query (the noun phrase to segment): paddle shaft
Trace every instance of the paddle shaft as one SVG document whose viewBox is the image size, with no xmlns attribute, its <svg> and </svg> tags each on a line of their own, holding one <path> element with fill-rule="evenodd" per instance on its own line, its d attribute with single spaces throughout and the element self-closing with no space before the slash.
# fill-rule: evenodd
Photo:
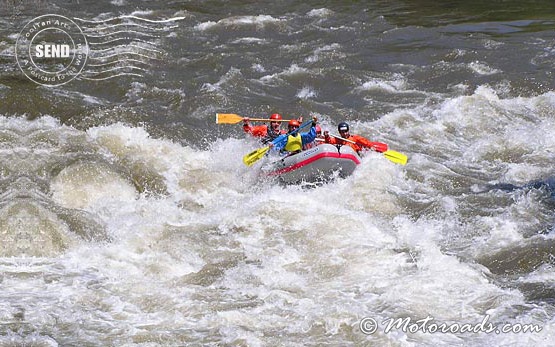
<svg viewBox="0 0 555 347">
<path fill-rule="evenodd" d="M 243 157 L 243 161 L 247 166 L 251 166 L 260 159 L 267 153 L 271 146 L 267 146 L 253 151 L 249 153 Z M 287 141 L 288 136 L 296 133 L 303 128 L 311 124 L 313 120 L 311 120 L 304 123 L 297 129 L 287 133 L 279 136 L 271 142 L 272 145 L 276 145 L 284 141 Z"/>
<path fill-rule="evenodd" d="M 395 163 L 401 164 L 402 165 L 406 165 L 408 158 L 407 156 L 401 153 L 391 150 L 387 150 L 382 152 L 386 157 L 389 160 Z M 328 134 L 331 136 L 335 138 L 340 139 L 347 142 L 355 144 L 360 145 L 354 141 L 347 139 L 332 134 Z M 373 147 L 369 147 L 373 150 L 376 151 Z"/>
<path fill-rule="evenodd" d="M 336 135 L 331 134 L 327 134 L 330 136 L 344 141 L 347 142 L 358 145 L 360 146 L 361 145 L 356 142 Z M 321 141 L 325 141 L 325 139 L 317 139 L 315 140 Z M 369 148 L 373 149 L 372 147 Z"/>
<path fill-rule="evenodd" d="M 244 120 L 244 117 L 241 116 L 236 114 L 218 113 L 216 115 L 216 123 L 221 124 L 235 124 L 240 122 Z M 287 122 L 290 120 L 282 120 L 284 119 L 278 120 L 274 119 L 256 118 L 249 118 L 249 121 L 257 121 L 270 122 L 274 121 L 279 122 Z"/>
<path fill-rule="evenodd" d="M 249 118 L 249 121 L 260 121 L 267 122 L 265 121 L 276 122 L 288 122 L 291 120 L 286 120 L 280 119 L 282 120 L 270 119 L 254 118 Z"/>
<path fill-rule="evenodd" d="M 350 143 L 360 145 L 354 141 L 344 138 L 343 137 L 331 134 L 327 134 L 330 136 Z"/>
<path fill-rule="evenodd" d="M 331 134 L 327 134 L 333 137 L 344 141 L 347 142 L 358 145 L 359 146 L 366 147 L 368 147 L 364 145 L 348 139 L 344 138 L 343 137 Z M 385 152 L 385 150 L 381 150 L 378 148 L 373 147 L 378 145 L 383 146 L 387 148 L 387 145 L 382 143 L 376 142 L 374 142 L 374 145 L 369 147 L 371 149 L 378 152 Z"/>
<path fill-rule="evenodd" d="M 283 134 L 279 136 L 271 142 L 274 145 L 276 145 L 284 141 L 287 141 L 288 136 L 290 135 L 294 135 L 300 131 L 302 129 L 312 124 L 313 121 L 312 120 L 308 120 L 299 126 L 299 128 L 285 134 Z"/>
</svg>

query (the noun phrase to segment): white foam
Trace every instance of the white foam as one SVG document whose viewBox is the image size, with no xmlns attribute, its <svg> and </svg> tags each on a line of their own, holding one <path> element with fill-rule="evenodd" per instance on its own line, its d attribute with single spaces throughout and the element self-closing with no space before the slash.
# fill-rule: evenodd
<svg viewBox="0 0 555 347">
<path fill-rule="evenodd" d="M 258 15 L 256 16 L 238 16 L 226 18 L 220 20 L 216 22 L 212 21 L 203 22 L 195 26 L 196 30 L 204 31 L 222 27 L 225 28 L 234 27 L 249 26 L 253 26 L 259 29 L 263 28 L 268 25 L 278 23 L 283 19 L 275 18 L 269 15 Z"/>
<path fill-rule="evenodd" d="M 337 43 L 326 45 L 315 49 L 313 55 L 305 58 L 305 62 L 310 63 L 314 63 L 320 61 L 322 56 L 327 55 L 333 55 L 333 59 L 337 59 L 344 58 L 345 54 L 341 52 L 341 45 Z"/>
<path fill-rule="evenodd" d="M 281 78 L 284 76 L 292 76 L 304 74 L 306 74 L 310 71 L 308 69 L 301 67 L 296 64 L 293 64 L 285 70 L 281 72 L 274 74 L 270 75 L 266 75 L 260 78 L 261 81 L 266 83 L 274 80 L 277 78 Z"/>
<path fill-rule="evenodd" d="M 321 8 L 319 9 L 313 9 L 308 12 L 307 11 L 307 16 L 312 17 L 318 17 L 322 18 L 331 16 L 334 12 L 326 8 Z"/>
<path fill-rule="evenodd" d="M 491 75 L 496 74 L 501 72 L 501 70 L 493 68 L 487 65 L 486 63 L 478 61 L 475 61 L 468 64 L 468 67 L 477 74 L 480 75 Z"/>
<path fill-rule="evenodd" d="M 342 341 L 437 345 L 463 344 L 488 345 L 529 343 L 535 344 L 552 339 L 551 318 L 534 309 L 515 309 L 529 305 L 521 291 L 498 285 L 483 266 L 474 263 L 471 257 L 495 252 L 523 242 L 523 227 L 539 203 L 534 196 L 514 196 L 509 206 L 480 206 L 479 195 L 472 195 L 471 185 L 488 183 L 490 179 L 525 181 L 543 174 L 546 160 L 551 160 L 555 141 L 546 135 L 554 130 L 550 115 L 555 107 L 554 93 L 528 98 L 501 98 L 492 87 L 482 86 L 470 95 L 461 96 L 407 110 L 400 108 L 374 121 L 352 122 L 352 130 L 410 156 L 408 166 L 395 165 L 378 153 L 368 153 L 352 176 L 311 189 L 256 182 L 256 168 L 243 166 L 241 157 L 261 144 L 252 139 L 217 139 L 207 151 L 150 136 L 144 128 L 116 124 L 94 127 L 83 134 L 48 116 L 32 121 L 0 117 L 0 126 L 11 129 L 37 129 L 70 141 L 71 136 L 86 137 L 108 163 L 146 166 L 163 179 L 168 192 L 159 195 L 137 194 L 117 170 L 92 162 L 66 168 L 52 184 L 53 197 L 62 205 L 87 209 L 106 223 L 111 242 L 76 243 L 49 264 L 31 266 L 55 280 L 14 285 L 12 280 L 0 281 L 0 290 L 26 287 L 27 314 L 38 321 L 52 319 L 42 312 L 56 313 L 60 323 L 79 329 L 80 338 L 96 341 L 99 330 L 112 338 L 122 338 L 131 332 L 146 339 L 158 336 L 161 331 L 210 331 L 229 344 L 269 345 L 287 341 L 297 345 L 326 338 L 340 346 Z M 437 321 L 480 322 L 486 312 L 497 322 L 538 322 L 546 327 L 540 334 L 484 335 L 403 333 L 379 334 L 366 342 L 356 326 L 363 316 L 384 319 L 408 315 L 417 320 L 432 314 Z M 552 283 L 546 267 L 527 276 L 526 282 L 543 281 Z M 483 215 L 469 214 L 468 205 L 476 203 Z M 202 333 L 183 343 L 206 342 Z M 283 73 L 305 73 L 303 69 L 293 65 Z M 41 293 L 56 293 L 57 300 L 45 300 Z M 102 182 L 88 187 L 87 183 L 100 177 Z M 135 84 L 137 94 L 145 86 Z M 88 322 L 86 328 L 74 322 Z"/>
<path fill-rule="evenodd" d="M 404 90 L 406 87 L 406 81 L 402 79 L 393 80 L 376 79 L 369 81 L 365 82 L 360 88 L 362 90 L 376 90 L 388 92 L 396 92 Z"/>
<path fill-rule="evenodd" d="M 65 207 L 77 209 L 86 209 L 102 200 L 104 204 L 107 200 L 128 201 L 136 199 L 138 194 L 130 182 L 105 166 L 93 163 L 80 163 L 65 168 L 54 178 L 51 184 L 51 191 L 53 200 Z"/>
<path fill-rule="evenodd" d="M 297 92 L 296 96 L 301 99 L 308 99 L 313 98 L 317 96 L 317 92 L 313 89 L 310 87 L 303 87 L 302 89 Z"/>
<path fill-rule="evenodd" d="M 242 37 L 244 38 L 240 38 L 233 41 L 230 43 L 237 44 L 263 44 L 267 42 L 265 39 L 258 38 L 254 37 Z"/>
</svg>

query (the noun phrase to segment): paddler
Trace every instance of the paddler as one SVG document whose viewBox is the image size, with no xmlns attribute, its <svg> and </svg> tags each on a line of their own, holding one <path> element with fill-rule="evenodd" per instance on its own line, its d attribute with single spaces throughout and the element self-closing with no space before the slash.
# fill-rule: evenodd
<svg viewBox="0 0 555 347">
<path fill-rule="evenodd" d="M 260 137 L 263 144 L 267 144 L 277 138 L 279 135 L 287 133 L 285 130 L 281 129 L 281 124 L 282 116 L 277 113 L 270 115 L 270 124 L 268 125 L 265 124 L 257 126 L 252 126 L 250 123 L 250 118 L 248 117 L 243 118 L 243 130 L 248 133 L 255 137 Z"/>
<path fill-rule="evenodd" d="M 289 134 L 286 142 L 282 146 L 278 145 L 274 146 L 271 142 L 270 147 L 281 152 L 290 155 L 298 153 L 302 151 L 303 147 L 315 140 L 316 136 L 317 117 L 313 117 L 312 123 L 311 127 L 309 131 L 303 133 L 297 132 L 294 134 L 290 134 L 300 128 L 300 122 L 296 120 L 290 120 L 288 123 L 288 132 Z"/>
<path fill-rule="evenodd" d="M 320 126 L 318 125 L 315 126 L 316 134 L 316 139 L 313 141 L 304 145 L 303 146 L 303 150 L 305 150 L 310 149 L 324 142 L 325 140 L 323 135 L 322 134 L 322 130 Z"/>
<path fill-rule="evenodd" d="M 383 143 L 373 142 L 361 136 L 357 135 L 351 135 L 349 126 L 346 122 L 342 122 L 338 124 L 338 131 L 342 139 L 335 137 L 330 136 L 328 131 L 324 131 L 324 138 L 326 143 L 337 145 L 346 145 L 352 147 L 356 152 L 360 154 L 362 152 L 363 148 L 367 148 L 383 152 L 387 151 L 387 145 Z"/>
</svg>

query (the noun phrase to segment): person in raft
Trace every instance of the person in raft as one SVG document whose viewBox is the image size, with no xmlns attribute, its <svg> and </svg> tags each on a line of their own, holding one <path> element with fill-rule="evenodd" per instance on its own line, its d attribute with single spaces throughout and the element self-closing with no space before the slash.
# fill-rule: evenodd
<svg viewBox="0 0 555 347">
<path fill-rule="evenodd" d="M 265 124 L 257 126 L 252 126 L 250 123 L 250 118 L 247 117 L 243 118 L 243 131 L 255 137 L 260 137 L 263 144 L 266 144 L 272 141 L 281 135 L 287 133 L 285 130 L 281 129 L 281 124 L 282 116 L 277 113 L 270 115 L 270 124 L 268 125 Z"/>
<path fill-rule="evenodd" d="M 314 141 L 316 137 L 316 129 L 317 117 L 313 117 L 312 125 L 309 131 L 303 133 L 297 132 L 294 134 L 289 134 L 285 143 L 276 145 L 274 146 L 272 142 L 268 145 L 275 150 L 290 155 L 298 153 L 302 151 L 303 147 L 310 143 Z M 299 121 L 295 120 L 290 120 L 288 124 L 288 133 L 290 133 L 298 129 L 299 129 L 300 125 Z"/>
<path fill-rule="evenodd" d="M 347 145 L 353 148 L 356 152 L 360 154 L 364 148 L 368 148 L 379 152 L 383 152 L 387 151 L 387 144 L 378 142 L 373 142 L 361 136 L 357 135 L 351 135 L 350 132 L 349 126 L 346 122 L 342 122 L 338 124 L 338 131 L 343 140 L 336 137 L 331 137 L 328 131 L 324 131 L 324 138 L 326 143 L 338 145 Z M 343 139 L 347 140 L 349 141 L 344 141 Z"/>
<path fill-rule="evenodd" d="M 316 134 L 316 139 L 313 141 L 304 145 L 303 146 L 303 150 L 305 150 L 313 148 L 318 145 L 322 143 L 324 143 L 325 140 L 323 135 L 322 134 L 322 130 L 320 126 L 318 125 L 315 126 Z"/>
</svg>

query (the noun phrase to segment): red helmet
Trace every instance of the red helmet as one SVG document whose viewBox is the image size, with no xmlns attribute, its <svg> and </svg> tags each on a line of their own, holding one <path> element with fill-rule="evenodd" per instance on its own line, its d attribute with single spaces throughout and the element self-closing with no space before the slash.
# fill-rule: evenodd
<svg viewBox="0 0 555 347">
<path fill-rule="evenodd" d="M 272 114 L 270 117 L 271 120 L 282 120 L 282 116 L 280 114 L 274 113 L 276 114 Z"/>
<path fill-rule="evenodd" d="M 316 125 L 315 128 L 317 134 L 322 132 L 321 127 L 318 125 Z"/>
<path fill-rule="evenodd" d="M 290 120 L 288 123 L 288 126 L 291 127 L 295 126 L 296 127 L 300 127 L 300 122 L 299 124 L 298 120 L 292 119 L 294 120 Z"/>
</svg>

